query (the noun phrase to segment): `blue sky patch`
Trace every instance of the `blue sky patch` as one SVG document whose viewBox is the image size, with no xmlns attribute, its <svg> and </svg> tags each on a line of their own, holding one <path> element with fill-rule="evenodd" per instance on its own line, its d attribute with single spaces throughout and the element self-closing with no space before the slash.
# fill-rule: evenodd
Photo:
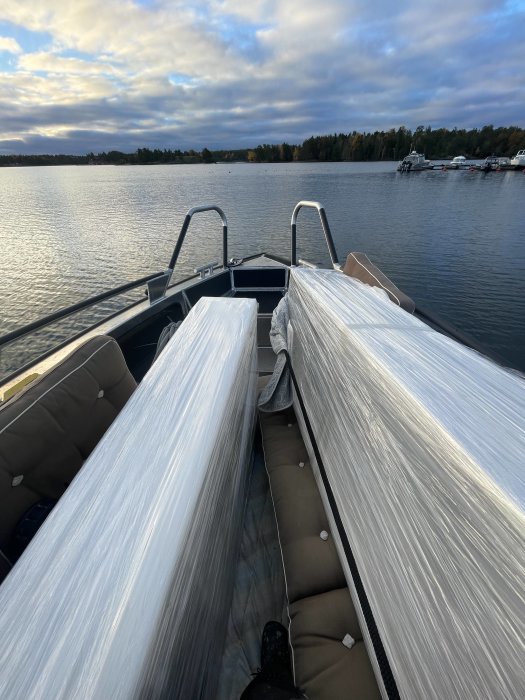
<svg viewBox="0 0 525 700">
<path fill-rule="evenodd" d="M 196 82 L 192 77 L 188 76 L 190 75 L 173 73 L 168 75 L 168 81 L 173 85 L 179 86 L 180 85 L 186 85 Z"/>
<path fill-rule="evenodd" d="M 28 30 L 23 27 L 4 21 L 0 21 L 0 36 L 11 37 L 15 39 L 25 53 L 48 49 L 52 42 L 52 37 L 50 33 L 32 31 Z"/>
<path fill-rule="evenodd" d="M 214 26 L 220 39 L 236 52 L 243 55 L 251 61 L 256 62 L 263 60 L 266 53 L 261 45 L 257 36 L 257 32 L 268 29 L 271 25 L 263 24 L 255 24 L 243 23 L 230 16 L 224 16 L 219 22 L 215 21 Z"/>
</svg>

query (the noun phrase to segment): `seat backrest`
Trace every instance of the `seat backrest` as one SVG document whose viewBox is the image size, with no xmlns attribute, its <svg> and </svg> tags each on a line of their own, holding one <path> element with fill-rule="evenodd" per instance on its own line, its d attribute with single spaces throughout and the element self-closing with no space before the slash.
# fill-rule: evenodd
<svg viewBox="0 0 525 700">
<path fill-rule="evenodd" d="M 364 253 L 357 252 L 353 252 L 348 255 L 343 271 L 348 276 L 353 277 L 371 286 L 375 286 L 383 289 L 391 300 L 406 311 L 412 314 L 415 310 L 415 305 L 414 301 L 394 285 L 392 281 L 374 265 Z"/>
<path fill-rule="evenodd" d="M 136 383 L 128 369 L 119 346 L 112 337 L 98 336 L 86 342 L 60 363 L 0 408 L 0 550 L 9 557 L 13 555 L 12 540 L 17 524 L 30 507 L 43 499 L 59 499 L 84 462 L 134 390 Z"/>
</svg>

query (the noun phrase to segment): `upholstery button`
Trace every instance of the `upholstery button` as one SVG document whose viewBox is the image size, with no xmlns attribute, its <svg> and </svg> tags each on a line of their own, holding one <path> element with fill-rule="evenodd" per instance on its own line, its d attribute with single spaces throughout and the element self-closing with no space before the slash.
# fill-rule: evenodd
<svg viewBox="0 0 525 700">
<path fill-rule="evenodd" d="M 350 649 L 354 646 L 355 642 L 354 638 L 349 634 L 347 633 L 343 639 L 342 644 L 349 649 Z"/>
<path fill-rule="evenodd" d="M 24 475 L 19 475 L 12 478 L 12 486 L 15 487 L 17 486 L 23 481 Z"/>
<path fill-rule="evenodd" d="M 320 538 L 324 541 L 326 541 L 327 540 L 329 536 L 327 531 L 323 530 L 320 534 Z"/>
<path fill-rule="evenodd" d="M 104 395 L 104 391 L 102 388 L 98 393 L 98 398 L 102 398 Z"/>
</svg>

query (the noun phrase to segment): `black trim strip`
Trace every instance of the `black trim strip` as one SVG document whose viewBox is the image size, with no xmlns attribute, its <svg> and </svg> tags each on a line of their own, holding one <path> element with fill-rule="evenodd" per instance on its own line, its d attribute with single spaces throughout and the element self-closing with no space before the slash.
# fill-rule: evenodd
<svg viewBox="0 0 525 700">
<path fill-rule="evenodd" d="M 370 636 L 378 663 L 383 682 L 389 700 L 400 700 L 400 695 L 381 639 L 375 622 L 348 538 L 339 512 L 313 432 L 299 388 L 295 374 L 293 370 L 289 353 L 283 350 L 304 419 L 306 427 L 312 446 L 334 518 L 352 576 L 363 614 Z"/>
<path fill-rule="evenodd" d="M 415 313 L 428 325 L 466 346 L 478 352 L 502 367 L 508 367 L 508 362 L 501 357 L 498 353 L 488 348 L 471 336 L 443 319 L 432 311 L 423 308 L 416 303 Z"/>
</svg>

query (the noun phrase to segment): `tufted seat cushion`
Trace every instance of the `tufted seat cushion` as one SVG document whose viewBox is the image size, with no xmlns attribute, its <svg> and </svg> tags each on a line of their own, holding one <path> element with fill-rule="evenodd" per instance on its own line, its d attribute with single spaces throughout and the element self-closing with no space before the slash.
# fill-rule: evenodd
<svg viewBox="0 0 525 700">
<path fill-rule="evenodd" d="M 304 443 L 293 410 L 271 415 L 261 413 L 261 420 L 265 458 L 270 478 L 271 487 L 286 575 L 287 594 L 290 602 L 346 585 L 344 576 L 329 529 L 329 523 L 323 507 Z M 327 539 L 321 539 L 321 532 L 326 533 Z"/>
<path fill-rule="evenodd" d="M 295 682 L 304 690 L 310 700 L 337 700 L 345 698 L 355 698 L 361 700 L 377 700 L 380 694 L 362 637 L 353 603 L 351 599 L 309 458 L 293 409 L 277 413 L 260 413 L 264 452 L 276 517 L 284 567 L 289 608 L 291 645 L 293 653 Z M 350 649 L 342 643 L 347 634 L 355 641 Z"/>
<path fill-rule="evenodd" d="M 301 678 L 301 685 L 309 698 L 355 698 L 370 700 L 379 700 L 381 696 L 367 654 L 360 630 L 356 613 L 347 587 L 300 600 L 290 605 L 291 632 L 293 647 L 296 678 Z M 347 644 L 352 643 L 347 636 L 351 637 L 354 643 L 350 648 L 343 643 L 343 639 L 347 638 Z"/>
<path fill-rule="evenodd" d="M 0 548 L 7 557 L 13 556 L 12 540 L 17 524 L 30 507 L 45 498 L 58 499 L 65 490 L 136 387 L 117 342 L 109 336 L 97 336 L 78 348 L 62 362 L 0 408 Z"/>
</svg>

